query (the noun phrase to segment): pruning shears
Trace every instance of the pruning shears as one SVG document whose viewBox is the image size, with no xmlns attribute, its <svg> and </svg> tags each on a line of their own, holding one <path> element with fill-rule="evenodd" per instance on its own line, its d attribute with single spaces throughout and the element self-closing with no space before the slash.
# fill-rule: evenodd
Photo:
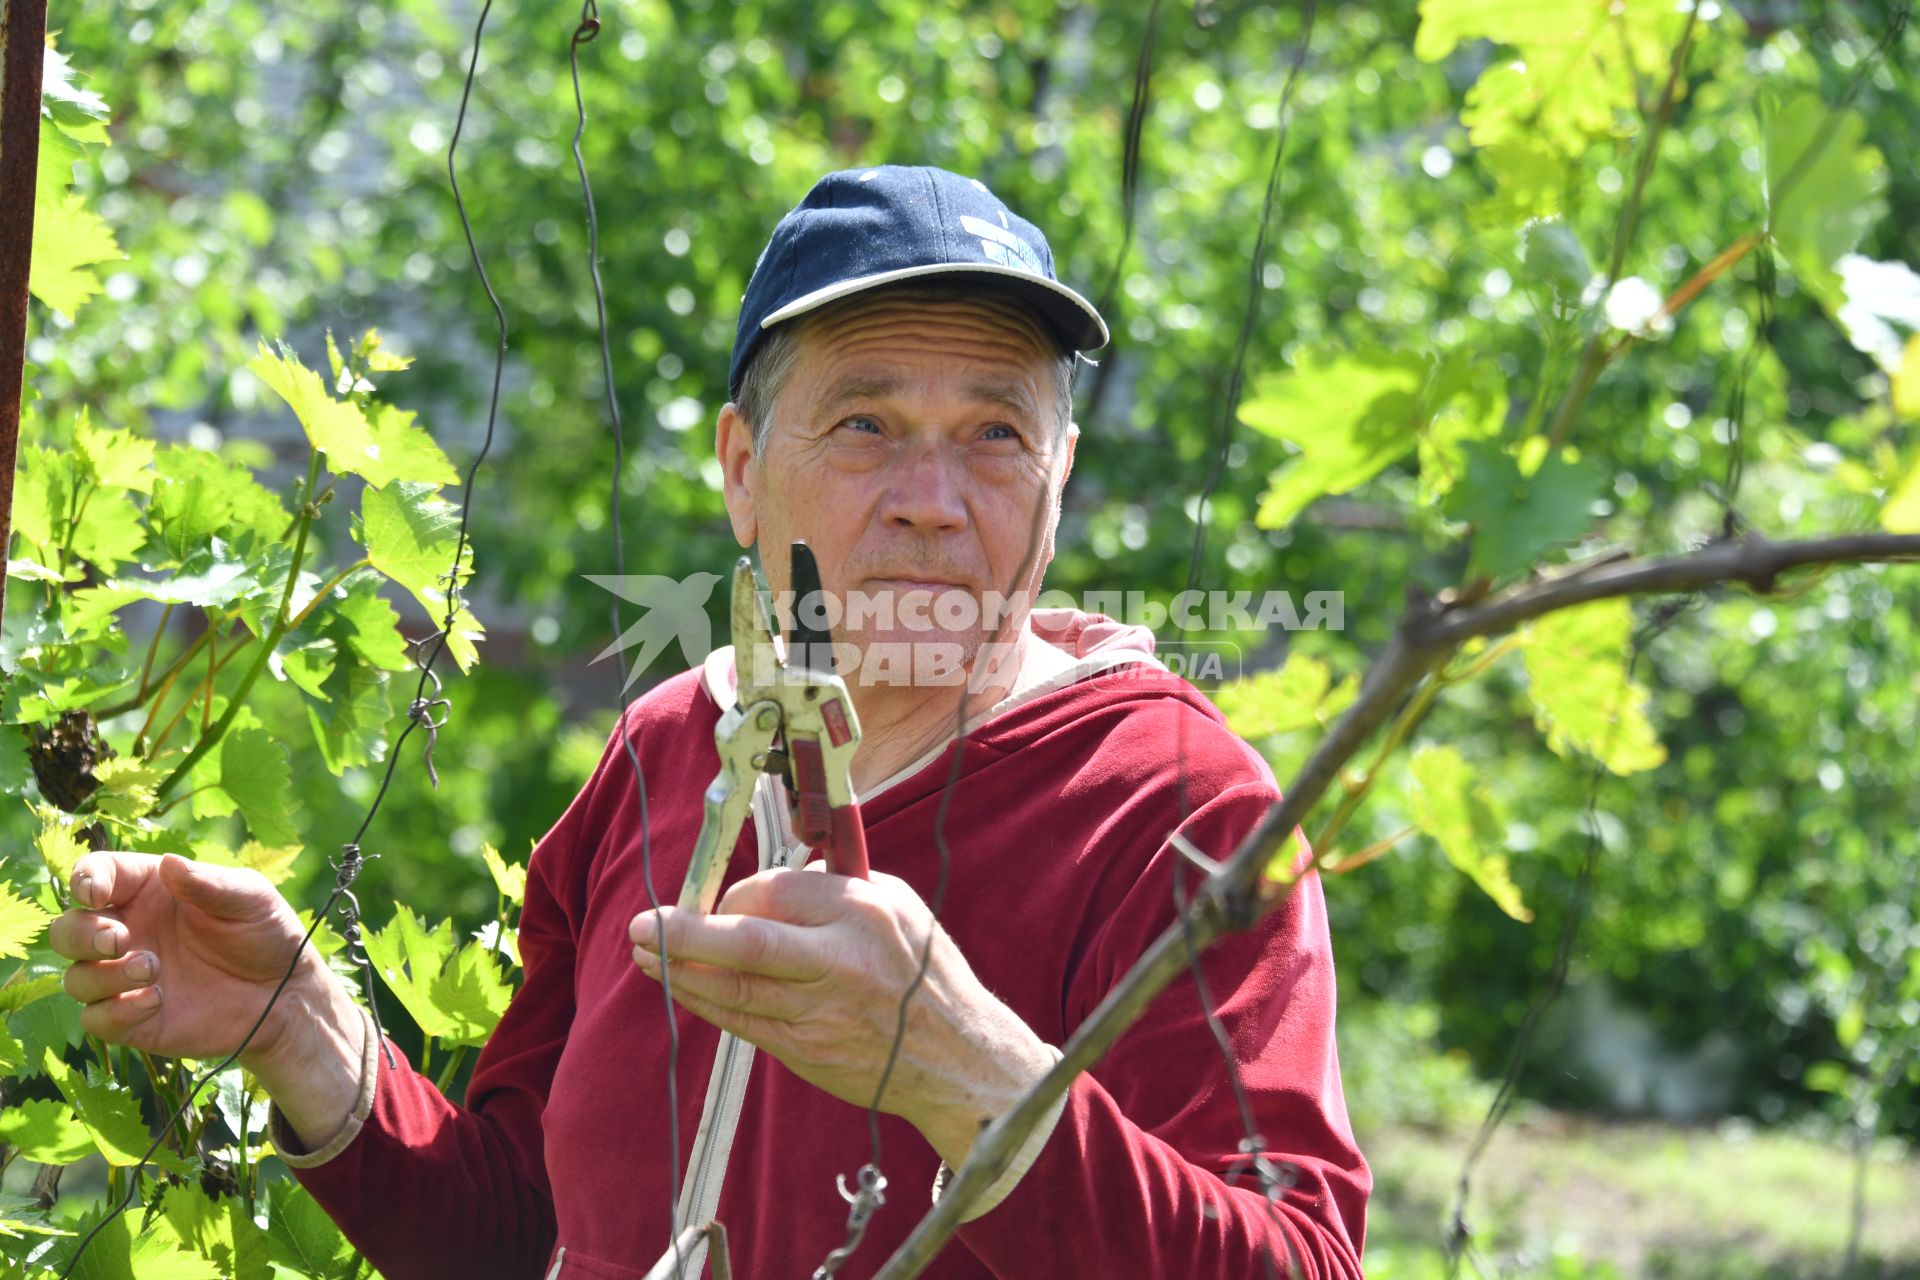
<svg viewBox="0 0 1920 1280">
<path fill-rule="evenodd" d="M 837 673 L 830 626 L 811 627 L 807 620 L 823 599 L 817 562 L 804 541 L 792 543 L 790 582 L 795 601 L 794 625 L 784 644 L 768 625 L 762 606 L 759 579 L 749 558 L 741 556 L 734 569 L 731 594 L 731 627 L 737 682 L 737 701 L 721 717 L 714 732 L 721 767 L 705 793 L 703 822 L 677 905 L 709 914 L 715 905 L 726 866 L 740 834 L 759 774 L 770 774 L 781 779 L 798 838 L 823 857 L 829 872 L 867 879 L 868 861 L 863 825 L 851 781 L 851 764 L 860 741 L 860 728 L 846 685 Z"/>
</svg>

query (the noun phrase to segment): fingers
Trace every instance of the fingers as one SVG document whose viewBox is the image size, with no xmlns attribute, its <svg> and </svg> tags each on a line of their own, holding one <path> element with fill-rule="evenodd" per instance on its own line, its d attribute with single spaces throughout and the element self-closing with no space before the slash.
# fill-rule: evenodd
<svg viewBox="0 0 1920 1280">
<path fill-rule="evenodd" d="M 865 900 L 862 893 L 870 886 L 847 877 L 828 874 L 799 875 L 785 868 L 758 872 L 730 886 L 721 899 L 715 914 L 756 916 L 797 925 L 822 925 L 844 918 L 851 904 Z M 825 867 L 820 862 L 810 867 Z"/>
<path fill-rule="evenodd" d="M 672 995 L 674 1002 L 720 1030 L 730 1032 L 763 1048 L 768 1048 L 777 1042 L 782 1021 L 717 1001 L 689 985 L 687 979 L 694 976 L 695 966 L 683 964 L 677 960 L 672 963 Z M 660 969 L 658 958 L 636 946 L 635 957 L 641 970 L 658 980 Z"/>
<path fill-rule="evenodd" d="M 702 1004 L 788 1023 L 802 1015 L 818 1001 L 797 983 L 687 961 L 670 950 L 671 988 L 677 1002 L 684 995 Z M 662 975 L 659 955 L 637 945 L 633 949 L 633 959 L 642 972 L 658 981 Z"/>
<path fill-rule="evenodd" d="M 81 906 L 96 909 L 116 907 L 130 901 L 157 874 L 161 858 L 153 855 L 119 852 L 96 852 L 83 855 L 76 863 L 70 879 L 74 900 Z"/>
<path fill-rule="evenodd" d="M 63 976 L 63 985 L 69 995 L 81 1004 L 90 1004 L 108 997 L 123 994 L 153 985 L 159 975 L 158 958 L 149 951 L 133 951 L 121 959 L 100 961 L 84 961 L 70 966 Z"/>
<path fill-rule="evenodd" d="M 174 897 L 218 919 L 243 920 L 264 918 L 271 915 L 282 900 L 270 882 L 256 870 L 193 861 L 173 854 L 167 854 L 160 860 L 158 873 L 163 884 Z"/>
<path fill-rule="evenodd" d="M 49 929 L 49 944 L 56 953 L 67 959 L 79 961 L 96 961 L 120 956 L 128 944 L 129 934 L 127 927 L 119 920 L 90 911 L 69 911 L 54 920 Z"/>
<path fill-rule="evenodd" d="M 125 1043 L 162 1008 L 165 999 L 158 986 L 148 986 L 133 991 L 107 997 L 85 1005 L 81 1011 L 81 1026 L 86 1033 L 113 1043 Z"/>
<path fill-rule="evenodd" d="M 651 909 L 632 918 L 628 936 L 638 949 L 658 954 L 663 948 L 671 959 L 789 980 L 805 980 L 823 977 L 827 968 L 802 928 L 752 915 L 727 914 L 707 916 L 666 907 L 657 916 Z"/>
</svg>

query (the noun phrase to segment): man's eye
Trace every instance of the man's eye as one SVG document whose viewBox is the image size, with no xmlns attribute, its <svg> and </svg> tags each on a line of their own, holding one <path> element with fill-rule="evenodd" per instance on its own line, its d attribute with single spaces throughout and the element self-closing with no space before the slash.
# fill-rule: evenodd
<svg viewBox="0 0 1920 1280">
<path fill-rule="evenodd" d="M 881 429 L 878 423 L 872 418 L 861 415 L 857 415 L 844 420 L 840 425 L 856 432 L 871 434 L 881 434 Z"/>
<path fill-rule="evenodd" d="M 1016 440 L 1020 438 L 1018 431 L 1012 427 L 1004 424 L 1000 424 L 988 428 L 982 438 L 993 440 Z"/>
</svg>

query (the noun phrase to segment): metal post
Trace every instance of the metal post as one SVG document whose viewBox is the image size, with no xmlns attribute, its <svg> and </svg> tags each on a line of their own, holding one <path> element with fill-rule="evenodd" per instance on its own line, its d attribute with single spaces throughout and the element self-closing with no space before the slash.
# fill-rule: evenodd
<svg viewBox="0 0 1920 1280">
<path fill-rule="evenodd" d="M 23 387 L 24 353 L 46 33 L 46 0 L 0 0 L 0 558 L 10 546 L 12 504 Z M 0 615 L 4 615 L 5 575 L 0 571 Z"/>
</svg>

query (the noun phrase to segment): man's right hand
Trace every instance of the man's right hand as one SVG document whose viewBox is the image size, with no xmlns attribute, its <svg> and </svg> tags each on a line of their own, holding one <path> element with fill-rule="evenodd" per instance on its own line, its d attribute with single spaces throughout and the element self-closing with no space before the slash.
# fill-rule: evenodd
<svg viewBox="0 0 1920 1280">
<path fill-rule="evenodd" d="M 68 993 L 83 1004 L 81 1024 L 90 1035 L 165 1056 L 217 1060 L 238 1049 L 296 956 L 304 930 L 294 910 L 263 876 L 251 870 L 193 862 L 178 856 L 104 852 L 86 855 L 77 862 L 71 879 L 74 907 L 53 922 L 48 936 L 54 951 L 73 961 L 63 980 Z M 264 1084 L 299 1135 L 313 1145 L 323 1145 L 338 1128 L 359 1087 L 365 1032 L 363 1017 L 318 953 L 309 947 L 301 956 L 293 977 L 239 1060 Z"/>
</svg>

